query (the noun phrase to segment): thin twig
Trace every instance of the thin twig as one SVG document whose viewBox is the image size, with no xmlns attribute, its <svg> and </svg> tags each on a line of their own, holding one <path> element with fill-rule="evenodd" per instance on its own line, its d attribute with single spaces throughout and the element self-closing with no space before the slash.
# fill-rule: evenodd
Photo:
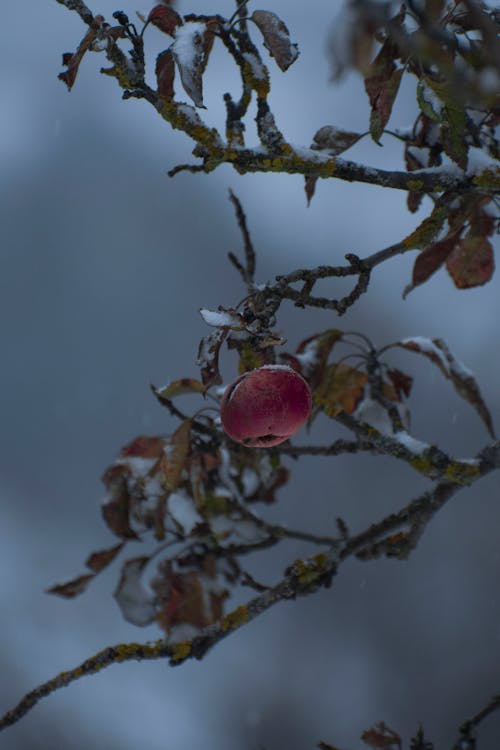
<svg viewBox="0 0 500 750">
<path fill-rule="evenodd" d="M 243 238 L 246 264 L 244 279 L 245 283 L 250 287 L 254 285 L 254 281 L 256 262 L 256 256 L 248 227 L 245 213 L 239 200 L 232 190 L 229 190 L 229 197 L 234 206 L 239 227 Z"/>
</svg>

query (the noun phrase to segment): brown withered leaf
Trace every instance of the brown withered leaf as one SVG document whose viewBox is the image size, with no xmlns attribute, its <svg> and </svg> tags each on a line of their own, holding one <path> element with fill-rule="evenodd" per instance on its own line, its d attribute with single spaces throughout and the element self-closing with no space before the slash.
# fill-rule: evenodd
<svg viewBox="0 0 500 750">
<path fill-rule="evenodd" d="M 102 478 L 108 493 L 107 497 L 101 508 L 103 517 L 107 525 L 114 534 L 125 539 L 138 539 L 137 535 L 130 526 L 129 516 L 130 504 L 130 499 L 127 484 L 127 477 L 129 473 L 128 466 L 121 464 L 117 464 L 108 468 Z"/>
<path fill-rule="evenodd" d="M 409 292 L 429 279 L 445 262 L 459 240 L 459 236 L 455 235 L 429 245 L 427 248 L 420 252 L 415 261 L 412 276 L 412 283 L 407 286 L 402 294 L 404 299 Z"/>
<path fill-rule="evenodd" d="M 374 141 L 378 143 L 385 127 L 390 117 L 393 105 L 398 92 L 403 72 L 403 68 L 397 68 L 394 62 L 394 58 L 397 53 L 397 49 L 391 40 L 386 40 L 371 65 L 365 78 L 365 88 L 369 97 L 371 109 L 370 122 L 370 133 Z"/>
<path fill-rule="evenodd" d="M 481 236 L 486 237 L 491 236 L 494 232 L 498 221 L 494 215 L 486 213 L 483 209 L 483 205 L 482 203 L 478 206 L 474 215 L 470 221 L 470 236 Z"/>
<path fill-rule="evenodd" d="M 370 747 L 379 750 L 401 750 L 402 747 L 400 735 L 386 726 L 384 722 L 380 722 L 368 730 L 365 730 L 361 736 L 363 742 Z"/>
<path fill-rule="evenodd" d="M 478 385 L 472 372 L 470 371 L 453 355 L 444 341 L 440 339 L 434 339 L 434 343 L 443 353 L 448 364 L 449 372 L 449 376 L 458 394 L 472 405 L 486 426 L 490 435 L 495 438 L 495 434 L 492 419 L 488 409 L 483 399 Z"/>
<path fill-rule="evenodd" d="M 160 563 L 158 567 L 158 575 L 153 580 L 151 585 L 162 605 L 157 619 L 164 632 L 169 633 L 174 626 L 188 624 L 198 629 L 206 627 L 221 618 L 223 613 L 223 603 L 230 593 L 216 585 L 216 568 L 213 557 L 208 556 L 200 562 L 200 568 L 180 572 L 173 561 L 167 560 Z"/>
<path fill-rule="evenodd" d="M 82 575 L 68 582 L 56 585 L 46 590 L 46 593 L 57 595 L 66 598 L 73 598 L 83 593 L 90 582 L 96 575 L 93 573 Z"/>
<path fill-rule="evenodd" d="M 307 379 L 312 391 L 322 381 L 328 358 L 337 342 L 341 340 L 343 336 L 343 332 L 337 329 L 330 329 L 321 333 L 308 337 L 299 344 L 296 351 L 296 359 L 301 363 L 301 370 Z"/>
<path fill-rule="evenodd" d="M 58 75 L 58 79 L 63 81 L 67 86 L 69 91 L 73 86 L 77 76 L 80 64 L 84 55 L 90 48 L 98 33 L 97 25 L 105 21 L 103 16 L 96 16 L 94 19 L 94 25 L 87 32 L 80 43 L 75 53 L 64 53 L 62 57 L 63 61 L 63 66 L 67 66 L 67 70 Z"/>
<path fill-rule="evenodd" d="M 425 194 L 423 192 L 415 191 L 409 191 L 407 195 L 407 206 L 410 213 L 416 213 L 418 210 Z"/>
<path fill-rule="evenodd" d="M 437 366 L 445 377 L 451 381 L 457 393 L 465 400 L 473 406 L 487 428 L 491 436 L 495 438 L 492 419 L 473 374 L 468 368 L 453 355 L 444 341 L 440 339 L 430 339 L 423 337 L 417 337 L 404 340 L 391 345 L 421 354 L 427 358 Z"/>
<path fill-rule="evenodd" d="M 262 10 L 255 10 L 252 15 L 251 18 L 258 27 L 262 34 L 264 39 L 264 44 L 271 56 L 275 58 L 277 64 L 282 71 L 286 71 L 298 57 L 299 53 L 297 44 L 291 42 L 288 29 L 283 21 L 273 12 Z"/>
<path fill-rule="evenodd" d="M 326 149 L 333 155 L 337 155 L 351 148 L 363 136 L 355 132 L 342 130 L 334 126 L 328 125 L 320 128 L 313 137 L 314 142 L 311 148 L 317 150 Z"/>
<path fill-rule="evenodd" d="M 228 329 L 224 329 L 220 328 L 202 339 L 199 346 L 197 362 L 201 369 L 201 376 L 203 384 L 208 388 L 213 385 L 222 383 L 222 378 L 219 371 L 218 363 L 220 348 L 228 333 Z"/>
<path fill-rule="evenodd" d="M 123 547 L 125 543 L 121 542 L 111 548 L 94 552 L 88 557 L 85 564 L 89 568 L 95 573 L 99 573 L 111 563 L 119 553 Z"/>
<path fill-rule="evenodd" d="M 307 206 L 309 206 L 314 195 L 317 182 L 319 178 L 315 175 L 306 175 L 305 178 L 305 182 L 304 186 L 307 200 Z"/>
<path fill-rule="evenodd" d="M 173 54 L 169 48 L 157 56 L 155 70 L 157 82 L 157 89 L 159 96 L 166 98 L 164 99 L 172 100 L 174 95 L 175 64 Z"/>
<path fill-rule="evenodd" d="M 162 31 L 173 37 L 178 26 L 182 25 L 182 20 L 179 14 L 171 7 L 164 5 L 156 5 L 151 10 L 148 17 L 148 21 L 153 24 Z"/>
<path fill-rule="evenodd" d="M 413 378 L 407 375 L 396 367 L 387 371 L 387 374 L 395 390 L 398 402 L 402 400 L 402 396 L 409 397 L 413 382 Z"/>
<path fill-rule="evenodd" d="M 156 395 L 160 398 L 170 399 L 179 395 L 199 393 L 204 395 L 206 391 L 205 385 L 196 379 L 190 378 L 184 378 L 170 382 L 168 385 L 158 389 L 155 389 Z"/>
<path fill-rule="evenodd" d="M 494 270 L 494 258 L 492 245 L 486 237 L 469 235 L 459 241 L 453 251 L 446 260 L 446 267 L 456 287 L 460 289 L 472 288 L 487 283 L 492 277 Z"/>
<path fill-rule="evenodd" d="M 342 411 L 352 414 L 363 397 L 368 378 L 367 374 L 343 363 L 338 364 L 334 363 L 327 367 L 321 381 L 313 392 L 313 404 L 323 410 L 327 416 L 334 417 Z"/>
<path fill-rule="evenodd" d="M 182 473 L 189 455 L 190 447 L 191 429 L 192 419 L 186 419 L 177 429 L 173 434 L 169 441 L 167 450 L 163 452 L 154 471 L 160 471 L 162 474 L 162 486 L 169 492 L 174 492 L 178 487 Z"/>
<path fill-rule="evenodd" d="M 164 443 L 164 439 L 157 436 L 139 436 L 130 443 L 123 447 L 119 454 L 121 458 L 134 457 L 138 457 L 147 459 L 158 458 L 160 457 L 163 451 Z"/>
</svg>

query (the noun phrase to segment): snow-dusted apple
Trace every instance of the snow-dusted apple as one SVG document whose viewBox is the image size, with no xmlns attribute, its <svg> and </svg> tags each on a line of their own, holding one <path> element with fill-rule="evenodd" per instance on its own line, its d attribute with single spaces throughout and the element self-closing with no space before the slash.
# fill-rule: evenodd
<svg viewBox="0 0 500 750">
<path fill-rule="evenodd" d="M 225 432 L 235 441 L 250 447 L 270 447 L 280 444 L 298 432 L 307 419 L 311 409 L 311 393 L 308 385 L 302 376 L 290 367 L 281 365 L 266 365 L 245 373 L 233 381 L 225 391 L 221 404 L 221 419 Z"/>
</svg>

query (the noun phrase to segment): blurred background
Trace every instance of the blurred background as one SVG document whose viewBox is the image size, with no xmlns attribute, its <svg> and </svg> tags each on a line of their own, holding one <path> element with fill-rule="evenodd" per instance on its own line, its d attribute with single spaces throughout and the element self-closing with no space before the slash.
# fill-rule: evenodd
<svg viewBox="0 0 500 750">
<path fill-rule="evenodd" d="M 191 141 L 181 133 L 173 133 L 146 102 L 124 101 L 114 80 L 98 75 L 104 56 L 86 55 L 71 95 L 58 79 L 62 52 L 76 49 L 85 29 L 79 18 L 52 0 L 34 3 L 9 3 L 4 6 L 0 72 L 3 105 L 0 120 L 1 391 L 2 395 L 0 498 L 0 713 L 12 707 L 29 689 L 112 643 L 159 638 L 157 627 L 137 628 L 124 621 L 112 596 L 117 580 L 117 564 L 103 573 L 82 597 L 69 601 L 46 595 L 43 589 L 79 574 L 88 553 L 115 543 L 100 518 L 101 474 L 122 445 L 140 434 L 168 433 L 174 424 L 151 396 L 148 384 L 197 375 L 197 342 L 208 332 L 197 309 L 238 303 L 245 291 L 226 254 L 240 251 L 242 243 L 227 192 L 231 187 L 243 203 L 257 252 L 259 282 L 298 267 L 340 262 L 347 251 L 364 256 L 404 237 L 430 209 L 426 203 L 417 217 L 407 213 L 403 192 L 322 180 L 308 209 L 300 176 L 238 175 L 226 166 L 209 175 L 165 176 L 168 169 L 190 159 Z M 499 472 L 458 494 L 433 521 L 410 561 L 346 562 L 331 589 L 272 610 L 216 647 L 201 663 L 188 663 L 175 670 L 160 662 L 116 665 L 52 695 L 0 738 L 5 750 L 150 750 L 206 748 L 221 750 L 310 750 L 321 739 L 343 748 L 359 748 L 362 731 L 381 719 L 409 741 L 420 721 L 438 749 L 451 747 L 458 725 L 500 690 Z M 500 424 L 499 278 L 479 289 L 459 293 L 443 271 L 403 301 L 401 294 L 411 275 L 411 254 L 377 268 L 368 292 L 340 322 L 333 313 L 282 307 L 278 324 L 292 349 L 305 336 L 336 326 L 365 333 L 380 345 L 410 335 L 439 336 L 475 372 L 496 424 Z M 395 460 L 362 456 L 306 459 L 292 464 L 293 476 L 275 507 L 262 511 L 269 519 L 326 533 L 340 514 L 355 532 L 402 506 L 430 484 Z M 298 62 L 284 75 L 272 64 L 271 104 L 280 126 L 291 143 L 309 144 L 316 129 L 327 124 L 364 132 L 370 116 L 362 82 L 354 73 L 332 85 L 325 51 L 327 32 L 342 2 L 319 0 L 312 5 L 270 0 L 263 7 L 281 14 L 302 51 Z M 479 419 L 432 367 L 411 354 L 398 353 L 391 361 L 417 377 L 411 401 L 413 434 L 460 456 L 473 456 L 489 439 Z M 222 92 L 238 92 L 238 78 L 229 60 L 216 45 L 205 77 L 206 120 L 223 125 Z M 311 550 L 299 541 L 255 558 L 252 571 L 268 582 L 277 581 L 287 563 Z M 401 145 L 386 136 L 382 149 L 364 138 L 347 157 L 387 168 L 401 166 Z M 416 112 L 412 82 L 403 85 L 390 126 L 411 125 Z M 233 2 L 179 1 L 178 11 L 232 14 Z M 490 718 L 480 733 L 480 750 L 498 747 L 500 718 Z M 333 440 L 344 433 L 327 419 L 318 422 L 313 442 Z M 234 352 L 223 352 L 222 369 L 226 382 L 237 373 Z M 168 46 L 168 38 L 152 28 L 147 35 L 154 53 Z M 115 1 L 101 0 L 90 8 L 110 20 Z M 119 7 L 132 17 L 137 5 L 127 2 Z M 334 282 L 320 291 L 336 295 Z M 248 144 L 255 141 L 249 119 Z"/>
</svg>

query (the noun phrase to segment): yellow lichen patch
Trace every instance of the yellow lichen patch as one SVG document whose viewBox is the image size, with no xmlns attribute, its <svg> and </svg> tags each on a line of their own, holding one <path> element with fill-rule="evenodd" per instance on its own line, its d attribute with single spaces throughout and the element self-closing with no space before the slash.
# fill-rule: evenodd
<svg viewBox="0 0 500 750">
<path fill-rule="evenodd" d="M 246 605 L 242 605 L 224 617 L 220 621 L 220 627 L 223 632 L 236 629 L 242 625 L 250 619 L 248 608 Z"/>
<path fill-rule="evenodd" d="M 329 557 L 326 553 L 320 553 L 306 560 L 298 559 L 293 564 L 292 569 L 300 585 L 306 586 L 314 582 L 327 570 Z"/>
<path fill-rule="evenodd" d="M 191 652 L 191 641 L 185 640 L 174 644 L 172 653 L 171 658 L 171 662 L 176 663 L 180 662 L 188 658 Z"/>
<path fill-rule="evenodd" d="M 448 214 L 446 207 L 437 206 L 427 218 L 409 235 L 403 240 L 403 244 L 409 249 L 414 249 L 423 248 L 430 244 L 436 237 L 443 226 Z"/>
<path fill-rule="evenodd" d="M 418 192 L 422 190 L 424 186 L 424 184 L 422 180 L 410 180 L 407 185 L 409 190 L 413 192 Z"/>
<path fill-rule="evenodd" d="M 424 455 L 416 456 L 409 461 L 410 465 L 420 473 L 426 476 L 433 476 L 435 472 L 432 462 L 429 458 Z"/>
<path fill-rule="evenodd" d="M 136 643 L 130 643 L 126 644 L 121 644 L 115 647 L 116 656 L 114 660 L 119 662 L 131 659 L 135 657 L 139 649 L 143 648 L 143 645 Z"/>
<path fill-rule="evenodd" d="M 446 468 L 445 473 L 446 478 L 458 484 L 469 484 L 480 475 L 480 469 L 478 464 L 455 461 L 450 463 Z"/>
</svg>

